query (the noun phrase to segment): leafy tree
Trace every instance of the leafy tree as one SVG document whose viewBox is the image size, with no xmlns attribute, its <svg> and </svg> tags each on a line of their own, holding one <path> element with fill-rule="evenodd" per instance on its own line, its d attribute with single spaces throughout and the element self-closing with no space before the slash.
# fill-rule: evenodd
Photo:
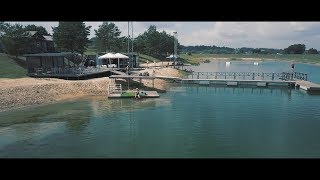
<svg viewBox="0 0 320 180">
<path fill-rule="evenodd" d="M 10 25 L 11 24 L 6 24 L 4 29 L 4 33 L 1 37 L 1 39 L 0 39 L 7 52 L 11 55 L 17 56 L 25 53 L 30 43 L 30 40 L 28 35 L 24 29 L 22 25 L 18 24 Z"/>
<path fill-rule="evenodd" d="M 307 53 L 310 54 L 318 54 L 318 53 L 317 49 L 316 49 L 310 48 L 312 49 L 309 49 Z"/>
<path fill-rule="evenodd" d="M 305 45 L 303 44 L 293 44 L 295 45 L 290 45 L 289 47 L 284 49 L 284 53 L 287 54 L 303 54 L 305 51 Z"/>
<path fill-rule="evenodd" d="M 135 48 L 136 51 L 150 55 L 154 56 L 159 57 L 167 56 L 169 54 L 173 54 L 174 48 L 174 40 L 173 36 L 168 34 L 164 31 L 160 32 L 157 31 L 156 26 L 152 25 L 148 28 L 149 29 L 137 37 L 134 42 Z M 179 53 L 179 51 L 182 46 L 181 47 L 179 43 L 177 45 L 178 51 Z"/>
<path fill-rule="evenodd" d="M 25 31 L 38 31 L 39 34 L 44 35 L 50 35 L 47 31 L 43 26 L 37 26 L 33 24 L 32 25 L 28 25 L 24 27 Z"/>
<path fill-rule="evenodd" d="M 103 22 L 103 24 L 99 26 L 98 30 L 95 30 L 95 32 L 97 43 L 97 47 L 99 51 L 119 51 L 123 45 L 123 37 L 121 40 L 119 37 L 121 33 L 121 32 L 117 26 L 113 23 Z"/>
<path fill-rule="evenodd" d="M 261 53 L 261 49 L 259 48 L 255 48 L 257 49 L 253 49 L 252 52 L 255 53 Z"/>
<path fill-rule="evenodd" d="M 83 54 L 89 42 L 88 35 L 90 34 L 90 30 L 91 26 L 86 27 L 84 22 L 59 22 L 59 23 L 58 27 L 53 27 L 53 39 L 55 43 L 57 46 L 57 48 L 63 51 L 77 52 L 81 54 Z"/>
</svg>

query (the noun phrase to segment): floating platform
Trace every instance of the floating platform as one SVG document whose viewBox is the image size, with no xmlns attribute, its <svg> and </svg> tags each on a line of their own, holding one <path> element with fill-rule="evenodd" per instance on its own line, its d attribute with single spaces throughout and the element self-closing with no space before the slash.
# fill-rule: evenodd
<svg viewBox="0 0 320 180">
<path fill-rule="evenodd" d="M 134 91 L 125 91 L 121 92 L 117 92 L 111 93 L 108 95 L 108 98 L 133 98 L 135 97 L 135 93 L 137 92 Z M 139 94 L 140 96 L 140 98 L 158 98 L 160 97 L 157 91 L 148 91 L 140 90 Z"/>
<path fill-rule="evenodd" d="M 318 84 L 307 81 L 297 81 L 296 84 L 296 86 L 300 88 L 301 89 L 308 91 L 320 91 L 320 85 Z"/>
</svg>

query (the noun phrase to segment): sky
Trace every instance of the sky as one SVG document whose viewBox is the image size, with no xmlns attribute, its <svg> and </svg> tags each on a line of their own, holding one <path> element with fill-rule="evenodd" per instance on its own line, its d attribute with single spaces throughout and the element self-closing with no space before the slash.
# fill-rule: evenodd
<svg viewBox="0 0 320 180">
<path fill-rule="evenodd" d="M 174 22 L 173 21 L 167 22 L 160 21 L 154 22 L 141 21 L 137 22 L 133 22 L 133 36 L 135 37 L 147 30 L 150 25 L 156 25 L 158 32 L 163 30 L 172 35 L 176 31 L 178 36 L 177 36 L 179 43 L 185 46 L 192 45 L 213 45 L 222 47 L 223 46 L 234 48 L 248 47 L 255 48 L 272 48 L 283 49 L 293 44 L 306 44 L 306 49 L 313 48 L 320 50 L 320 22 L 268 22 L 264 21 L 256 22 L 251 21 L 247 22 L 242 21 L 234 22 L 229 21 L 227 22 Z M 33 24 L 45 27 L 50 34 L 52 34 L 52 27 L 58 26 L 58 22 L 50 21 L 52 22 L 42 22 L 38 21 L 36 22 L 8 22 L 11 23 L 18 23 L 24 25 Z M 128 32 L 128 21 L 123 21 L 121 22 L 114 22 L 121 32 L 121 36 L 127 36 Z M 91 31 L 90 38 L 95 36 L 94 29 L 98 29 L 102 22 L 91 21 L 89 22 L 85 22 L 87 26 L 92 26 Z"/>
</svg>

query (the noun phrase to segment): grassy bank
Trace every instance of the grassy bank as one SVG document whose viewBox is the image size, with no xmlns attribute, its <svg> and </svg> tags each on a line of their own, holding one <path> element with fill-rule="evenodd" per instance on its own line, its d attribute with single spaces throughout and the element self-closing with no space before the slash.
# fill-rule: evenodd
<svg viewBox="0 0 320 180">
<path fill-rule="evenodd" d="M 211 60 L 219 58 L 225 58 L 231 60 L 244 60 L 248 58 L 252 58 L 252 59 L 264 61 L 265 60 L 271 60 L 290 61 L 304 63 L 316 64 L 320 64 L 320 55 L 318 54 L 286 54 L 282 55 L 268 54 L 247 54 L 249 55 L 241 54 L 194 54 L 190 55 L 184 54 L 180 54 L 179 56 L 184 62 L 194 64 L 200 62 L 202 62 L 207 59 Z"/>
<path fill-rule="evenodd" d="M 161 60 L 157 58 L 143 54 L 139 54 L 139 57 L 140 63 L 146 63 L 148 61 L 150 63 L 155 62 L 153 61 L 160 62 L 161 62 Z"/>
<path fill-rule="evenodd" d="M 26 69 L 22 67 L 23 65 L 24 67 L 23 62 L 15 61 L 15 60 L 8 57 L 7 54 L 0 53 L 0 78 L 18 78 L 27 77 L 26 75 L 27 71 Z"/>
</svg>

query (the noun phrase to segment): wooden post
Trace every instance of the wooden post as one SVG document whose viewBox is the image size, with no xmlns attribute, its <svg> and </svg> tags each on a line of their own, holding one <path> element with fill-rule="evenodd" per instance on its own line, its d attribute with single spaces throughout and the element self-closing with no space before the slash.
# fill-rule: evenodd
<svg viewBox="0 0 320 180">
<path fill-rule="evenodd" d="M 272 80 L 274 80 L 274 73 L 272 73 Z"/>
<path fill-rule="evenodd" d="M 197 79 L 199 79 L 199 71 L 197 74 Z"/>
<path fill-rule="evenodd" d="M 154 78 L 152 79 L 153 83 L 153 89 L 154 87 Z"/>
<path fill-rule="evenodd" d="M 255 78 L 255 73 L 253 73 L 253 81 Z"/>
<path fill-rule="evenodd" d="M 127 78 L 128 82 L 128 91 L 129 89 L 129 79 L 131 78 Z"/>
</svg>

